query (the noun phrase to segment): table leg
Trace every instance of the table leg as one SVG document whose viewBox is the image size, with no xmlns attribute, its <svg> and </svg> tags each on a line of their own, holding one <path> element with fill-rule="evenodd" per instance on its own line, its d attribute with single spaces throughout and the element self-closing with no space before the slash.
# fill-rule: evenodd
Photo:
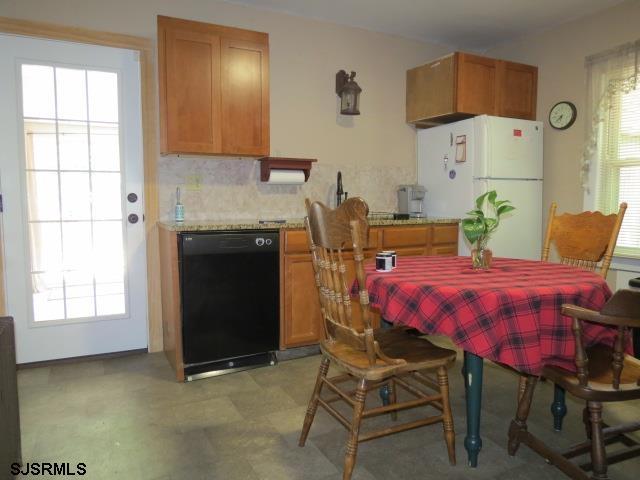
<svg viewBox="0 0 640 480">
<path fill-rule="evenodd" d="M 565 390 L 556 384 L 554 384 L 554 399 L 551 405 L 550 410 L 553 415 L 554 431 L 561 431 L 563 419 L 567 412 L 567 408 L 565 402 Z"/>
<path fill-rule="evenodd" d="M 469 352 L 464 351 L 464 362 L 466 401 L 467 417 L 467 433 L 463 443 L 468 454 L 468 465 L 471 467 L 477 467 L 478 455 L 482 446 L 482 440 L 480 436 L 481 401 L 482 393 L 483 371 L 483 358 Z"/>
<path fill-rule="evenodd" d="M 381 399 L 383 407 L 390 404 L 390 400 L 389 389 L 387 385 L 385 385 L 379 388 L 379 395 Z M 380 322 L 382 329 L 389 329 L 393 327 L 392 323 L 387 321 L 381 317 Z"/>
</svg>

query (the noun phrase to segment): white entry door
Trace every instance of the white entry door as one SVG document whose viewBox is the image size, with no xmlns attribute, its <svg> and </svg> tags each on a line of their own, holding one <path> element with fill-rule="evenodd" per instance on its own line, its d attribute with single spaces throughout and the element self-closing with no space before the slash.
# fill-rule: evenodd
<svg viewBox="0 0 640 480">
<path fill-rule="evenodd" d="M 23 363 L 143 348 L 147 348 L 146 256 L 145 249 L 140 82 L 140 70 L 136 51 L 0 34 L 0 189 L 3 204 L 2 227 L 7 311 L 15 320 L 18 363 Z"/>
</svg>

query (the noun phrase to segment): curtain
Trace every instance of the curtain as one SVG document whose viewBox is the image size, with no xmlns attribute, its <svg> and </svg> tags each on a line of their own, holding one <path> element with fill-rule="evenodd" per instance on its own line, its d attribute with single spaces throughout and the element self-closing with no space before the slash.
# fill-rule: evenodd
<svg viewBox="0 0 640 480">
<path fill-rule="evenodd" d="M 583 150 L 581 170 L 581 185 L 589 194 L 589 175 L 594 158 L 597 154 L 603 123 L 607 118 L 612 105 L 612 101 L 617 95 L 635 90 L 640 83 L 640 40 L 639 40 L 587 57 L 585 61 L 587 72 L 587 109 L 586 142 Z"/>
</svg>

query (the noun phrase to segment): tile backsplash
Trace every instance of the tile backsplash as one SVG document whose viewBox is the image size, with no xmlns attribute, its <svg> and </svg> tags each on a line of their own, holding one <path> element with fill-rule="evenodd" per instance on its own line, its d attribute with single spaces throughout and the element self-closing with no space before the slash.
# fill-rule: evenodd
<svg viewBox="0 0 640 480">
<path fill-rule="evenodd" d="M 338 170 L 342 171 L 343 185 L 349 196 L 360 196 L 366 200 L 371 211 L 393 211 L 397 210 L 396 189 L 399 184 L 415 183 L 416 174 L 414 168 L 347 165 L 343 166 L 327 164 L 320 161 L 314 163 L 309 180 L 305 185 L 268 185 L 260 182 L 260 162 L 254 159 L 163 156 L 159 160 L 159 183 L 160 219 L 166 221 L 173 220 L 176 187 L 180 186 L 182 202 L 185 207 L 185 220 L 209 220 L 279 218 L 299 218 L 304 216 L 304 199 L 320 200 L 333 207 L 335 203 L 336 175 Z"/>
</svg>

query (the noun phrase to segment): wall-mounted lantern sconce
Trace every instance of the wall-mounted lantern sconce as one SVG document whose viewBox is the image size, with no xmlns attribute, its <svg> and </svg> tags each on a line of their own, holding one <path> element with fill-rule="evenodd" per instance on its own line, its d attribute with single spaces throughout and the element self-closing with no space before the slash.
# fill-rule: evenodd
<svg viewBox="0 0 640 480">
<path fill-rule="evenodd" d="M 349 76 L 343 69 L 336 73 L 336 93 L 341 99 L 340 113 L 344 115 L 359 115 L 359 96 L 362 90 L 354 79 L 356 74 L 353 70 Z"/>
</svg>

